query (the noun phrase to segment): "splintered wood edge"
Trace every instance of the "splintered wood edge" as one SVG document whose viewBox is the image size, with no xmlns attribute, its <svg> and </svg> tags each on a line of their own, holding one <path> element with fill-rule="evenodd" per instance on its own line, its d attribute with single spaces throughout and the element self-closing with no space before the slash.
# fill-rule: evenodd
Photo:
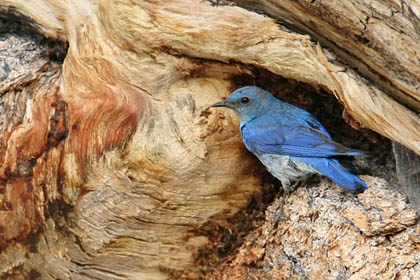
<svg viewBox="0 0 420 280">
<path fill-rule="evenodd" d="M 420 4 L 413 1 L 409 3 L 401 3 L 394 1 L 373 2 L 366 0 L 358 1 L 344 0 L 339 2 L 325 1 L 308 1 L 274 0 L 270 1 L 234 0 L 237 5 L 255 10 L 262 11 L 277 20 L 294 30 L 299 30 L 299 33 L 308 34 L 315 40 L 319 40 L 323 46 L 327 46 L 338 56 L 354 67 L 370 80 L 383 89 L 391 96 L 406 106 L 418 112 L 420 111 L 419 99 L 420 93 L 418 89 L 420 68 L 418 62 L 419 53 L 418 48 L 419 41 L 418 30 L 419 25 L 418 14 Z"/>
<path fill-rule="evenodd" d="M 130 9 L 117 3 L 99 3 L 113 9 L 109 11 L 114 20 L 119 20 L 120 24 L 110 28 L 130 27 L 112 34 L 126 41 L 131 39 L 132 47 L 145 50 L 145 46 L 138 42 L 139 36 L 146 41 L 150 50 L 158 48 L 165 53 L 164 46 L 171 46 L 171 52 L 183 56 L 217 60 L 225 62 L 231 61 L 254 65 L 285 77 L 290 78 L 323 88 L 335 95 L 343 104 L 347 112 L 363 126 L 373 130 L 404 145 L 420 155 L 420 119 L 415 114 L 361 77 L 349 70 L 339 69 L 331 62 L 327 61 L 320 47 L 316 50 L 308 36 L 295 35 L 281 30 L 272 20 L 240 8 L 231 6 L 213 7 L 205 2 L 193 3 L 183 0 L 160 3 L 140 3 L 136 5 L 130 5 Z M 0 6 L 12 6 L 41 25 L 41 33 L 59 38 L 72 33 L 72 29 L 77 28 L 69 18 L 81 10 L 73 4 L 59 5 L 53 1 L 5 1 Z M 130 18 L 125 13 L 132 13 L 133 20 L 129 22 L 120 22 Z M 85 6 L 91 6 L 94 1 L 86 1 Z M 40 5 L 46 9 L 33 8 L 34 5 Z M 156 33 L 160 32 L 158 39 L 154 40 Z M 202 15 L 196 18 L 197 11 Z M 164 26 L 165 34 L 160 31 Z M 145 23 L 142 27 L 139 23 Z"/>
</svg>

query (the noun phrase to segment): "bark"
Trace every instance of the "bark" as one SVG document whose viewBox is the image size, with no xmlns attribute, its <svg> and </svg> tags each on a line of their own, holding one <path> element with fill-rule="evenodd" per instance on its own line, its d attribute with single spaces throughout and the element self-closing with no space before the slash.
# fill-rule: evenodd
<svg viewBox="0 0 420 280">
<path fill-rule="evenodd" d="M 173 0 L 169 1 L 41 0 L 0 1 L 0 12 L 4 26 L 27 26 L 35 36 L 28 36 L 18 28 L 4 30 L 0 43 L 2 59 L 0 142 L 0 276 L 13 279 L 199 279 L 244 279 L 248 277 L 282 279 L 373 278 L 419 278 L 418 247 L 420 235 L 415 212 L 394 186 L 392 166 L 380 169 L 379 154 L 390 155 L 388 140 L 366 130 L 352 132 L 343 125 L 332 129 L 341 132 L 341 126 L 350 136 L 344 142 L 371 147 L 374 158 L 363 160 L 361 164 L 374 166 L 374 175 L 386 178 L 392 185 L 379 178 L 364 176 L 371 188 L 363 194 L 355 195 L 344 192 L 327 180 L 303 185 L 286 199 L 287 221 L 281 221 L 277 218 L 279 199 L 263 211 L 275 194 L 276 184 L 267 183 L 263 167 L 244 149 L 237 126 L 239 122 L 232 113 L 207 108 L 240 85 L 256 83 L 281 95 L 296 97 L 303 107 L 312 99 L 300 94 L 305 90 L 331 93 L 343 107 L 324 97 L 329 103 L 313 105 L 338 111 L 352 127 L 370 129 L 420 154 L 420 120 L 415 111 L 419 111 L 419 6 L 417 2 L 371 1 L 342 1 L 333 5 L 326 1 L 236 1 L 223 5 L 202 1 Z M 235 4 L 265 12 L 269 18 Z M 319 113 L 328 119 L 334 119 L 325 110 Z M 289 29 L 272 20 L 282 20 Z"/>
</svg>

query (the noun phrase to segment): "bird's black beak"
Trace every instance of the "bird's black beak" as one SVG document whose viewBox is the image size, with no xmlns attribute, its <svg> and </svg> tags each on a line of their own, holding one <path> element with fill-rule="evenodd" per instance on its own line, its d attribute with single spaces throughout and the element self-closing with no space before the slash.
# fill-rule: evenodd
<svg viewBox="0 0 420 280">
<path fill-rule="evenodd" d="M 219 102 L 212 105 L 209 107 L 231 107 L 228 105 L 230 104 L 224 101 L 221 102 Z"/>
</svg>

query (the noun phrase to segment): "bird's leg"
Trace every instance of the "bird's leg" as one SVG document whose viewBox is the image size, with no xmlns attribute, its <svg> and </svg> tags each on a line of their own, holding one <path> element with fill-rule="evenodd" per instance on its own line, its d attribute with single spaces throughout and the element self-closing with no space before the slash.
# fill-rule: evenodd
<svg viewBox="0 0 420 280">
<path fill-rule="evenodd" d="M 286 221 L 288 216 L 284 215 L 284 207 L 286 198 L 289 192 L 288 193 L 287 188 L 283 188 L 282 198 L 279 205 L 279 210 L 276 215 L 275 219 L 274 219 L 276 223 L 279 221 Z"/>
<path fill-rule="evenodd" d="M 296 181 L 291 184 L 289 183 L 291 182 L 284 183 L 286 182 L 282 182 L 283 193 L 282 194 L 282 199 L 279 206 L 279 212 L 277 213 L 276 222 L 279 221 L 284 221 L 288 219 L 289 218 L 285 215 L 284 214 L 283 209 L 284 211 L 284 205 L 286 204 L 286 200 L 289 195 L 290 194 L 294 191 L 295 191 L 297 187 L 301 182 L 300 181 Z"/>
<path fill-rule="evenodd" d="M 279 205 L 279 210 L 276 216 L 275 220 L 276 222 L 280 221 L 284 221 L 288 219 L 287 218 L 284 214 L 284 206 L 286 203 L 286 199 L 288 195 L 290 192 L 290 182 L 286 182 L 282 181 L 282 198 Z"/>
</svg>

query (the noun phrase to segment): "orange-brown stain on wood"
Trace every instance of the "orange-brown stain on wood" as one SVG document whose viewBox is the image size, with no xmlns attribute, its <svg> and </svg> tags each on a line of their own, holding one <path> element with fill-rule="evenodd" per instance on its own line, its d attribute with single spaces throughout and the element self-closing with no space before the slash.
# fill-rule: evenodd
<svg viewBox="0 0 420 280">
<path fill-rule="evenodd" d="M 10 227 L 4 226 L 0 236 L 0 243 L 4 248 L 14 240 L 24 240 L 29 233 L 37 231 L 47 217 L 76 202 L 68 194 L 83 194 L 84 190 L 76 190 L 82 186 L 90 161 L 107 150 L 123 148 L 136 128 L 138 120 L 144 110 L 146 100 L 141 98 L 139 90 L 124 82 L 123 69 L 117 69 L 109 60 L 100 54 L 104 51 L 97 47 L 70 50 L 64 64 L 63 71 L 51 71 L 30 87 L 29 102 L 27 97 L 19 100 L 25 111 L 23 118 L 13 128 L 4 141 L 6 146 L 1 158 L 0 174 L 3 184 L 3 195 L 0 202 L 3 206 L 0 212 L 0 224 L 6 224 L 5 221 L 12 221 L 16 224 Z M 38 197 L 33 193 L 43 194 Z M 79 40 L 84 39 L 81 34 Z"/>
</svg>

